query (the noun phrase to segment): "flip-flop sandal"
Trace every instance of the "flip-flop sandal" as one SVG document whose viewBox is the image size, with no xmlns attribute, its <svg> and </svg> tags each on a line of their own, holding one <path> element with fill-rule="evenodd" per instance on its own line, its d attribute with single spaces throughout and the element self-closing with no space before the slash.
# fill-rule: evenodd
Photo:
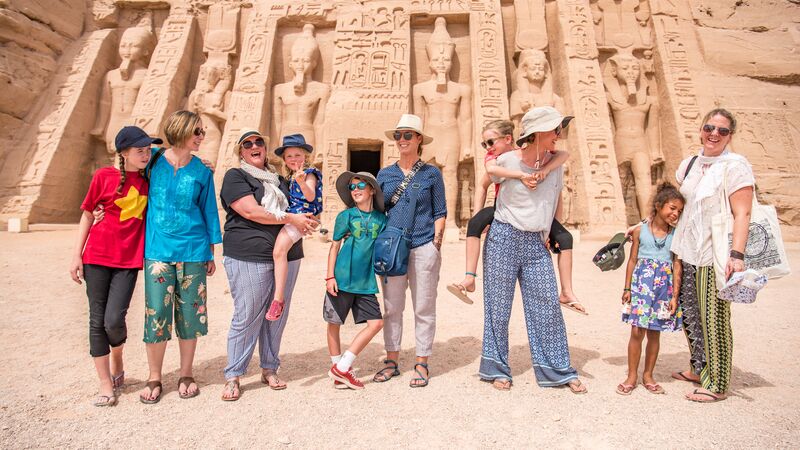
<svg viewBox="0 0 800 450">
<path fill-rule="evenodd" d="M 398 369 L 398 365 L 396 361 L 389 359 L 385 359 L 383 362 L 386 366 L 380 370 L 374 375 L 373 380 L 375 382 L 384 382 L 388 381 L 392 378 L 401 374 Z M 390 370 L 392 372 L 386 372 Z"/>
<path fill-rule="evenodd" d="M 699 392 L 698 393 L 699 389 L 695 389 L 691 394 L 687 394 L 686 399 L 694 402 L 703 403 L 712 403 L 722 401 L 728 397 L 723 397 L 715 395 L 711 393 L 705 392 Z M 689 398 L 688 395 L 701 395 L 707 397 L 707 399 L 701 399 L 703 400 Z"/>
<path fill-rule="evenodd" d="M 580 395 L 588 393 L 588 390 L 579 379 L 574 379 L 567 383 L 566 385 L 573 394 Z M 572 381 L 577 381 L 577 384 L 573 384 Z"/>
<path fill-rule="evenodd" d="M 182 399 L 188 399 L 193 398 L 199 395 L 200 391 L 199 386 L 197 388 L 194 393 L 189 393 L 188 390 L 191 384 L 193 383 L 197 384 L 193 377 L 180 377 L 178 381 L 178 385 L 179 397 Z M 183 394 L 180 393 L 180 385 L 183 384 L 186 386 L 187 392 Z"/>
<path fill-rule="evenodd" d="M 276 372 L 271 371 L 264 374 L 262 371 L 261 380 L 262 383 L 268 385 L 270 389 L 275 390 L 283 390 L 287 388 L 287 384 L 282 382 L 278 377 Z"/>
<path fill-rule="evenodd" d="M 575 306 L 575 305 L 579 305 L 584 306 L 578 301 L 574 301 L 570 302 L 564 303 L 559 302 L 561 306 L 565 308 L 576 312 L 583 315 L 588 315 L 588 312 L 584 311 L 582 311 Z"/>
<path fill-rule="evenodd" d="M 474 304 L 473 300 L 467 295 L 467 291 L 465 287 L 460 284 L 451 284 L 447 286 L 447 290 L 458 298 L 464 302 L 468 304 Z"/>
<path fill-rule="evenodd" d="M 99 407 L 109 407 L 117 405 L 118 398 L 113 394 L 109 396 L 105 395 L 98 395 L 93 403 L 94 406 Z"/>
<path fill-rule="evenodd" d="M 656 383 L 652 384 L 647 384 L 643 382 L 642 384 L 646 389 L 649 392 L 653 394 L 665 394 L 665 390 L 660 385 Z"/>
<path fill-rule="evenodd" d="M 161 398 L 163 391 L 162 383 L 159 381 L 148 381 L 145 386 L 150 389 L 150 396 L 157 387 L 159 390 L 159 392 L 155 399 L 145 398 L 140 393 L 139 399 L 142 403 L 147 404 L 155 404 L 159 402 Z"/>
<path fill-rule="evenodd" d="M 124 371 L 117 375 L 112 375 L 112 384 L 114 389 L 121 389 L 124 385 L 125 377 L 125 373 Z"/>
<path fill-rule="evenodd" d="M 492 386 L 496 389 L 500 391 L 510 391 L 512 384 L 511 380 L 505 379 L 496 379 L 492 381 Z"/>
<path fill-rule="evenodd" d="M 225 383 L 223 390 L 223 394 L 221 397 L 222 401 L 237 401 L 241 395 L 241 391 L 240 384 L 239 380 L 230 380 Z M 231 395 L 227 397 L 225 395 L 229 391 Z M 236 393 L 236 395 L 233 394 Z"/>
<path fill-rule="evenodd" d="M 427 363 L 416 363 L 414 366 L 414 370 L 419 376 L 411 379 L 409 385 L 410 387 L 415 388 L 426 387 L 429 383 L 430 374 L 429 369 Z M 417 368 L 418 366 L 422 367 L 427 371 L 427 376 L 424 376 Z M 420 383 L 415 383 L 415 381 L 423 381 Z"/>
<path fill-rule="evenodd" d="M 623 383 L 621 383 L 617 386 L 616 391 L 616 393 L 622 395 L 626 396 L 631 395 L 632 391 L 636 388 L 636 385 L 627 385 Z"/>
<path fill-rule="evenodd" d="M 699 380 L 694 380 L 689 378 L 682 372 L 676 372 L 671 374 L 672 378 L 677 380 L 682 381 L 698 384 L 700 384 Z"/>
<path fill-rule="evenodd" d="M 284 302 L 281 302 L 273 300 L 270 305 L 269 309 L 266 315 L 266 320 L 271 321 L 275 321 L 279 320 L 281 316 L 284 309 Z"/>
</svg>

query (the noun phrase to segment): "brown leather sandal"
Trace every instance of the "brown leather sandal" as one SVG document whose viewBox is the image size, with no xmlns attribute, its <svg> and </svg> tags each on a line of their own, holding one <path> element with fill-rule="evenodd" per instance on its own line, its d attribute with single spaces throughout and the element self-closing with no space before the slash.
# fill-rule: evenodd
<svg viewBox="0 0 800 450">
<path fill-rule="evenodd" d="M 163 389 L 161 381 L 148 381 L 145 386 L 150 389 L 150 395 L 146 398 L 140 394 L 139 399 L 142 403 L 147 404 L 155 404 L 159 402 L 163 393 Z M 153 399 L 149 398 L 152 394 L 157 387 L 160 390 L 157 396 Z"/>
<path fill-rule="evenodd" d="M 182 399 L 187 399 L 195 397 L 199 395 L 200 391 L 199 386 L 195 392 L 191 393 L 188 392 L 189 386 L 193 383 L 197 384 L 193 377 L 180 377 L 178 381 L 178 385 L 179 397 Z M 184 394 L 180 393 L 180 387 L 181 383 L 185 385 L 187 390 Z"/>
</svg>

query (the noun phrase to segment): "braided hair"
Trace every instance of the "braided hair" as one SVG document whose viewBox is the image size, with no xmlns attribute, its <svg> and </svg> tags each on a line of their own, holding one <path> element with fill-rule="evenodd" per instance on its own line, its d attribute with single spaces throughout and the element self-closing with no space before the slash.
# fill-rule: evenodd
<svg viewBox="0 0 800 450">
<path fill-rule="evenodd" d="M 116 191 L 117 194 L 122 195 L 122 189 L 126 180 L 125 159 L 121 153 L 118 153 L 118 162 L 120 174 L 120 181 Z"/>
</svg>

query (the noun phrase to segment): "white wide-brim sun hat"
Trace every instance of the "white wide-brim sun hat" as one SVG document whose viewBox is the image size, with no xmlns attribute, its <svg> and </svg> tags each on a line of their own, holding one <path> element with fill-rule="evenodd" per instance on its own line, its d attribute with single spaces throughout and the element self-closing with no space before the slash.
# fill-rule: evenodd
<svg viewBox="0 0 800 450">
<path fill-rule="evenodd" d="M 384 131 L 388 139 L 394 140 L 394 131 L 402 131 L 406 130 L 413 131 L 421 135 L 423 138 L 422 145 L 430 144 L 434 139 L 422 132 L 422 121 L 420 117 L 412 114 L 403 114 L 394 129 Z"/>
<path fill-rule="evenodd" d="M 566 128 L 574 117 L 572 116 L 564 116 L 554 108 L 549 106 L 544 106 L 531 109 L 524 115 L 521 121 L 521 126 L 522 130 L 518 139 L 516 142 L 517 146 L 522 146 L 527 140 L 530 135 L 537 132 L 547 132 L 556 129 L 560 124 L 562 128 Z"/>
</svg>

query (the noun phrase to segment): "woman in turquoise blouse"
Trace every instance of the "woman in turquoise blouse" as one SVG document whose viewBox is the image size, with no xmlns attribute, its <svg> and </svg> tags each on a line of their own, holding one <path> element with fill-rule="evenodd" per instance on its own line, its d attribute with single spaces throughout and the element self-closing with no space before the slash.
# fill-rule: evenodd
<svg viewBox="0 0 800 450">
<path fill-rule="evenodd" d="M 179 340 L 180 358 L 180 375 L 177 392 L 181 398 L 190 398 L 199 394 L 199 389 L 192 376 L 192 366 L 198 336 L 207 335 L 206 277 L 214 274 L 216 268 L 213 257 L 214 244 L 222 242 L 212 172 L 192 152 L 198 151 L 206 133 L 199 116 L 189 111 L 177 111 L 169 117 L 164 128 L 165 135 L 171 147 L 154 155 L 150 163 L 151 168 L 145 243 L 145 310 L 144 339 L 150 373 L 146 387 L 139 396 L 143 403 L 158 403 L 162 392 L 161 379 L 162 367 L 167 341 L 171 339 L 174 318 L 174 328 Z"/>
</svg>

